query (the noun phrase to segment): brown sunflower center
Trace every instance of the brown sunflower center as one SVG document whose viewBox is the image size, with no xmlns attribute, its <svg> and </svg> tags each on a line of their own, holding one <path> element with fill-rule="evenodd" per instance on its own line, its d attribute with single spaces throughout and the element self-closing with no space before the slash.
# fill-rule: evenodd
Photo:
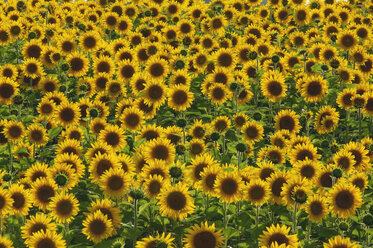
<svg viewBox="0 0 373 248">
<path fill-rule="evenodd" d="M 154 159 L 167 160 L 169 157 L 169 149 L 164 145 L 158 145 L 156 146 L 155 146 L 152 152 L 152 156 Z"/>
<path fill-rule="evenodd" d="M 83 69 L 84 65 L 84 63 L 82 59 L 77 57 L 76 58 L 72 58 L 70 61 L 71 70 L 77 72 L 81 71 Z"/>
<path fill-rule="evenodd" d="M 256 185 L 252 187 L 251 187 L 249 191 L 249 198 L 255 201 L 255 200 L 259 200 L 263 198 L 265 194 L 265 192 L 264 188 L 260 185 Z"/>
<path fill-rule="evenodd" d="M 323 210 L 323 206 L 321 202 L 317 201 L 315 201 L 311 203 L 310 206 L 310 210 L 312 214 L 317 216 L 318 215 L 322 214 Z"/>
<path fill-rule="evenodd" d="M 130 113 L 132 114 L 128 114 L 125 118 L 125 121 L 126 125 L 130 126 L 130 127 L 134 128 L 139 124 L 140 120 L 140 119 L 139 115 L 135 113 Z"/>
<path fill-rule="evenodd" d="M 238 189 L 238 185 L 236 181 L 237 180 L 235 180 L 231 178 L 227 178 L 223 180 L 221 184 L 221 189 L 223 193 L 230 196 L 235 194 L 235 192 L 236 194 Z"/>
<path fill-rule="evenodd" d="M 66 122 L 70 122 L 74 120 L 75 114 L 74 110 L 70 108 L 65 108 L 61 110 L 60 115 L 59 115 L 62 121 Z"/>
<path fill-rule="evenodd" d="M 107 226 L 105 222 L 99 219 L 95 219 L 89 224 L 89 228 L 90 232 L 97 236 L 102 234 L 106 232 L 107 228 Z"/>
<path fill-rule="evenodd" d="M 277 178 L 272 184 L 271 190 L 272 194 L 276 196 L 276 197 L 280 197 L 281 196 L 282 188 L 282 187 L 286 181 L 285 178 L 279 177 L 281 178 Z"/>
<path fill-rule="evenodd" d="M 163 75 L 165 71 L 165 69 L 161 63 L 155 63 L 151 65 L 150 66 L 149 71 L 152 76 L 155 77 L 159 77 Z"/>
<path fill-rule="evenodd" d="M 269 93 L 274 96 L 278 96 L 282 93 L 283 89 L 281 83 L 280 83 L 277 81 L 271 81 L 268 85 L 267 90 L 268 88 Z"/>
<path fill-rule="evenodd" d="M 148 92 L 149 97 L 153 100 L 157 100 L 161 99 L 164 93 L 164 91 L 162 87 L 158 85 L 153 85 L 149 87 Z"/>
<path fill-rule="evenodd" d="M 13 192 L 12 196 L 11 196 L 14 202 L 13 203 L 13 207 L 16 209 L 21 209 L 25 204 L 25 198 L 23 194 L 18 192 L 14 193 Z"/>
<path fill-rule="evenodd" d="M 302 167 L 301 170 L 301 175 L 304 177 L 309 178 L 309 179 L 313 177 L 315 173 L 315 170 L 313 166 L 311 165 L 306 165 Z"/>
<path fill-rule="evenodd" d="M 35 223 L 30 227 L 29 232 L 29 234 L 32 235 L 32 234 L 43 230 L 45 232 L 47 230 L 47 226 L 45 224 L 41 223 Z"/>
<path fill-rule="evenodd" d="M 193 240 L 193 244 L 195 248 L 212 248 L 216 247 L 217 242 L 214 234 L 209 231 L 202 231 L 194 235 Z"/>
<path fill-rule="evenodd" d="M 38 241 L 35 246 L 35 248 L 56 248 L 56 246 L 55 242 L 51 239 L 47 237 L 46 237 L 44 238 L 43 238 L 39 240 Z"/>
<path fill-rule="evenodd" d="M 106 143 L 112 146 L 116 146 L 118 145 L 120 141 L 120 137 L 118 133 L 114 132 L 110 132 L 106 134 L 105 139 Z"/>
<path fill-rule="evenodd" d="M 336 204 L 338 208 L 345 210 L 346 209 L 350 209 L 354 204 L 355 198 L 353 194 L 350 191 L 346 190 L 341 190 L 335 197 L 335 204 Z"/>
<path fill-rule="evenodd" d="M 108 181 L 108 188 L 110 188 L 110 189 L 115 191 L 119 190 L 123 187 L 124 183 L 123 178 L 118 175 L 114 175 L 110 177 Z"/>
<path fill-rule="evenodd" d="M 99 176 L 100 176 L 105 173 L 105 172 L 111 168 L 112 168 L 112 164 L 111 161 L 110 161 L 106 159 L 103 159 L 98 162 L 96 171 Z"/>
<path fill-rule="evenodd" d="M 130 65 L 126 65 L 122 67 L 120 71 L 121 71 L 121 75 L 125 78 L 127 79 L 132 77 L 135 72 L 134 68 Z"/>
<path fill-rule="evenodd" d="M 320 180 L 320 184 L 321 182 L 322 187 L 326 187 L 331 188 L 333 184 L 332 179 L 332 173 L 330 172 L 325 172 L 322 176 L 321 174 Z"/>
<path fill-rule="evenodd" d="M 65 200 L 60 200 L 56 205 L 56 211 L 58 215 L 66 216 L 71 214 L 71 213 L 73 209 L 73 205 L 71 201 L 67 199 L 63 199 Z"/>
<path fill-rule="evenodd" d="M 155 195 L 159 194 L 161 189 L 161 185 L 159 181 L 153 181 L 149 184 L 148 188 L 148 192 L 149 191 L 151 195 Z"/>
<path fill-rule="evenodd" d="M 270 246 L 272 244 L 276 242 L 278 243 L 278 245 L 284 244 L 288 245 L 289 243 L 289 239 L 282 233 L 275 233 L 271 235 L 268 241 L 268 245 Z"/>
<path fill-rule="evenodd" d="M 2 83 L 0 86 L 0 97 L 4 99 L 8 99 L 12 97 L 15 92 L 15 91 L 14 87 L 10 84 L 6 83 Z"/>
<path fill-rule="evenodd" d="M 179 211 L 183 209 L 186 205 L 187 204 L 187 200 L 185 196 L 182 192 L 176 191 L 169 193 L 166 200 L 167 202 L 168 207 L 172 209 L 173 210 Z"/>
<path fill-rule="evenodd" d="M 36 193 L 38 200 L 42 202 L 43 203 L 47 203 L 51 200 L 49 199 L 55 195 L 55 191 L 54 190 L 51 186 L 47 185 L 44 185 L 39 188 L 38 188 Z"/>
</svg>

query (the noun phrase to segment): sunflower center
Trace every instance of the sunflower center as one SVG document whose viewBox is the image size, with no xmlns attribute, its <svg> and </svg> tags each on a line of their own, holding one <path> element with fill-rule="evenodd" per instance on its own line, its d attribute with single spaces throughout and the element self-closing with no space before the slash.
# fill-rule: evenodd
<svg viewBox="0 0 373 248">
<path fill-rule="evenodd" d="M 259 133 L 258 129 L 254 126 L 249 126 L 251 127 L 246 128 L 245 132 L 247 136 L 251 139 L 255 139 L 259 134 Z"/>
<path fill-rule="evenodd" d="M 206 176 L 205 181 L 206 186 L 211 190 L 214 189 L 214 185 L 217 175 L 215 174 L 208 174 L 210 175 Z"/>
<path fill-rule="evenodd" d="M 114 146 L 118 145 L 120 141 L 120 138 L 118 134 L 114 132 L 112 132 L 108 133 L 105 137 L 105 140 L 109 145 Z"/>
<path fill-rule="evenodd" d="M 109 63 L 108 63 L 105 61 L 100 61 L 102 62 L 98 63 L 97 67 L 97 71 L 100 72 L 102 72 L 109 73 L 110 69 L 110 67 Z"/>
<path fill-rule="evenodd" d="M 75 57 L 77 58 L 72 58 L 70 61 L 71 70 L 77 72 L 82 70 L 84 65 L 83 59 Z"/>
<path fill-rule="evenodd" d="M 237 183 L 234 179 L 230 178 L 226 178 L 228 179 L 224 179 L 221 184 L 221 190 L 222 190 L 224 194 L 229 195 L 233 195 L 237 192 L 238 188 L 238 184 Z"/>
<path fill-rule="evenodd" d="M 149 87 L 148 93 L 150 98 L 154 100 L 160 100 L 158 99 L 162 98 L 164 92 L 163 88 L 157 85 L 151 85 L 153 86 Z"/>
<path fill-rule="evenodd" d="M 70 108 L 64 108 L 60 113 L 60 117 L 63 121 L 68 122 L 70 122 L 74 120 L 75 114 L 74 110 Z"/>
<path fill-rule="evenodd" d="M 313 166 L 311 165 L 306 165 L 301 168 L 301 172 L 302 176 L 303 176 L 310 179 L 311 178 L 314 176 L 315 172 L 315 170 Z"/>
<path fill-rule="evenodd" d="M 214 99 L 219 100 L 223 99 L 225 97 L 225 93 L 224 89 L 223 89 L 220 87 L 215 87 L 212 91 L 212 95 Z"/>
<path fill-rule="evenodd" d="M 282 87 L 280 83 L 276 81 L 271 81 L 268 85 L 268 91 L 269 91 L 271 95 L 278 96 L 282 93 Z"/>
<path fill-rule="evenodd" d="M 253 201 L 258 200 L 259 200 L 263 198 L 265 194 L 264 188 L 263 187 L 259 185 L 256 185 L 250 188 L 249 195 L 250 199 L 255 200 Z"/>
<path fill-rule="evenodd" d="M 100 176 L 105 172 L 111 168 L 112 168 L 112 164 L 111 161 L 110 161 L 106 159 L 103 159 L 99 161 L 97 165 L 97 169 L 96 170 L 98 175 Z"/>
<path fill-rule="evenodd" d="M 179 90 L 174 93 L 172 98 L 176 105 L 182 105 L 186 103 L 188 99 L 188 96 L 186 92 L 182 90 Z"/>
<path fill-rule="evenodd" d="M 167 206 L 173 210 L 179 211 L 183 209 L 186 206 L 187 200 L 185 196 L 182 192 L 176 191 L 169 193 L 166 200 L 167 200 Z"/>
<path fill-rule="evenodd" d="M 29 57 L 34 58 L 39 58 L 41 54 L 41 48 L 37 45 L 32 45 L 28 47 L 26 52 Z"/>
<path fill-rule="evenodd" d="M 42 171 L 38 171 L 34 172 L 31 178 L 32 182 L 34 182 L 39 178 L 43 177 L 47 177 L 46 173 Z"/>
<path fill-rule="evenodd" d="M 46 225 L 42 223 L 36 223 L 31 226 L 29 231 L 30 235 L 31 235 L 39 231 L 42 231 L 43 229 L 44 233 L 47 229 Z"/>
<path fill-rule="evenodd" d="M 144 132 L 142 136 L 144 139 L 145 137 L 147 141 L 158 138 L 159 137 L 159 133 L 153 130 L 149 130 L 145 132 Z"/>
<path fill-rule="evenodd" d="M 153 181 L 149 184 L 148 189 L 151 195 L 156 195 L 160 193 L 161 186 L 160 182 L 156 181 Z"/>
<path fill-rule="evenodd" d="M 296 157 L 298 161 L 302 161 L 306 159 L 307 158 L 311 160 L 313 160 L 313 153 L 311 151 L 304 149 L 305 150 L 300 150 L 297 155 Z"/>
<path fill-rule="evenodd" d="M 14 138 L 18 138 L 22 133 L 22 131 L 20 127 L 15 125 L 16 126 L 11 126 L 9 129 L 9 135 Z"/>
<path fill-rule="evenodd" d="M 89 49 L 91 49 L 95 47 L 97 43 L 96 39 L 94 38 L 96 37 L 90 36 L 89 36 L 85 38 L 83 42 L 84 46 L 85 47 Z"/>
<path fill-rule="evenodd" d="M 72 212 L 73 208 L 73 205 L 70 200 L 66 199 L 59 201 L 56 205 L 56 211 L 58 215 L 60 215 L 64 216 L 68 215 Z"/>
<path fill-rule="evenodd" d="M 39 130 L 35 130 L 31 132 L 31 138 L 34 142 L 38 142 L 42 140 L 43 138 L 43 133 Z"/>
<path fill-rule="evenodd" d="M 280 197 L 281 196 L 282 188 L 283 184 L 286 182 L 285 178 L 279 177 L 281 178 L 276 179 L 273 183 L 271 188 L 272 194 L 276 196 L 276 197 Z"/>
<path fill-rule="evenodd" d="M 365 181 L 361 178 L 357 178 L 355 179 L 354 179 L 352 183 L 357 187 L 362 190 L 363 189 L 365 185 Z"/>
<path fill-rule="evenodd" d="M 134 128 L 135 127 L 139 124 L 140 120 L 139 116 L 135 113 L 130 113 L 132 114 L 127 115 L 125 119 L 125 123 L 129 126 Z"/>
<path fill-rule="evenodd" d="M 344 47 L 349 48 L 353 46 L 355 42 L 355 40 L 353 36 L 349 34 L 345 35 L 342 38 L 341 42 Z"/>
<path fill-rule="evenodd" d="M 222 27 L 223 25 L 222 21 L 220 19 L 216 18 L 217 19 L 213 19 L 212 22 L 212 28 L 214 29 L 218 29 Z"/>
<path fill-rule="evenodd" d="M 28 73 L 32 74 L 36 73 L 38 68 L 36 64 L 32 63 L 31 63 L 27 65 L 26 69 L 28 72 Z"/>
<path fill-rule="evenodd" d="M 275 233 L 271 235 L 268 241 L 268 245 L 270 246 L 272 244 L 276 242 L 278 243 L 278 245 L 284 244 L 288 245 L 289 243 L 289 241 L 287 237 L 282 233 Z"/>
<path fill-rule="evenodd" d="M 217 60 L 220 65 L 224 67 L 228 67 L 232 65 L 233 61 L 233 59 L 231 55 L 227 53 L 221 53 L 223 54 L 219 55 Z"/>
<path fill-rule="evenodd" d="M 123 178 L 117 175 L 114 175 L 110 177 L 108 181 L 108 187 L 112 190 L 116 191 L 121 189 L 123 187 L 124 183 Z"/>
<path fill-rule="evenodd" d="M 56 248 L 56 245 L 54 241 L 49 238 L 46 237 L 42 239 L 37 242 L 35 248 Z"/>
<path fill-rule="evenodd" d="M 341 209 L 349 209 L 353 206 L 354 202 L 355 199 L 353 195 L 350 191 L 346 190 L 342 190 L 336 195 L 335 200 L 336 205 Z"/>
<path fill-rule="evenodd" d="M 14 202 L 13 203 L 13 207 L 16 209 L 21 209 L 25 204 L 25 198 L 23 194 L 18 192 L 14 193 L 13 192 L 12 196 L 11 196 Z"/>
<path fill-rule="evenodd" d="M 215 237 L 214 234 L 209 231 L 202 231 L 194 235 L 193 242 L 195 248 L 212 248 L 216 247 L 216 244 L 217 242 Z"/>
<path fill-rule="evenodd" d="M 225 120 L 220 120 L 215 123 L 215 127 L 218 132 L 222 132 L 227 128 L 227 124 Z"/>
<path fill-rule="evenodd" d="M 38 200 L 42 202 L 43 203 L 48 203 L 51 197 L 53 197 L 55 194 L 54 190 L 51 186 L 47 185 L 42 185 L 37 191 L 37 196 Z"/>
<path fill-rule="evenodd" d="M 89 229 L 91 233 L 98 236 L 106 232 L 107 227 L 105 222 L 99 219 L 95 219 L 97 220 L 93 220 L 89 225 Z"/>
<path fill-rule="evenodd" d="M 355 162 L 354 166 L 356 167 L 359 166 L 362 161 L 362 156 L 360 152 L 356 150 L 351 150 L 348 152 L 351 152 L 354 157 Z"/>
<path fill-rule="evenodd" d="M 151 65 L 149 70 L 150 74 L 154 77 L 159 77 L 163 75 L 165 71 L 165 70 L 162 64 L 158 63 L 155 63 Z"/>
<path fill-rule="evenodd" d="M 295 128 L 295 123 L 294 119 L 290 116 L 285 116 L 280 119 L 279 124 L 281 130 L 284 129 L 291 131 Z"/>
<path fill-rule="evenodd" d="M 322 187 L 326 187 L 331 188 L 333 183 L 332 180 L 332 174 L 331 172 L 327 172 L 323 174 L 320 178 L 320 182 L 322 186 Z"/>
<path fill-rule="evenodd" d="M 315 201 L 311 203 L 310 206 L 311 213 L 314 215 L 318 215 L 322 214 L 323 210 L 323 208 L 322 203 L 318 201 Z"/>
<path fill-rule="evenodd" d="M 65 41 L 67 42 L 63 42 L 62 47 L 63 50 L 67 52 L 71 51 L 73 48 L 73 44 L 69 41 Z"/>
<path fill-rule="evenodd" d="M 134 68 L 130 65 L 126 65 L 122 67 L 121 70 L 121 74 L 124 78 L 128 78 L 127 79 L 132 77 L 135 72 Z"/>
<path fill-rule="evenodd" d="M 164 145 L 158 145 L 153 149 L 152 153 L 152 157 L 156 159 L 165 160 L 167 160 L 169 157 L 169 152 L 168 148 Z"/>
<path fill-rule="evenodd" d="M 2 83 L 0 86 L 0 97 L 4 99 L 8 99 L 11 98 L 11 95 L 12 97 L 15 91 L 14 88 L 11 84 L 6 83 Z"/>
<path fill-rule="evenodd" d="M 271 168 L 263 168 L 260 173 L 260 176 L 261 180 L 265 181 L 266 179 L 270 177 L 273 172 L 274 174 L 274 170 Z"/>
</svg>

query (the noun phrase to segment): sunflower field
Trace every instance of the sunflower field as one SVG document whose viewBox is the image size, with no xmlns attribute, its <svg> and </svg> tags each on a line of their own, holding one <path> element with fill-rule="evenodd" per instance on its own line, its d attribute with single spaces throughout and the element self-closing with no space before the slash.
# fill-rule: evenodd
<svg viewBox="0 0 373 248">
<path fill-rule="evenodd" d="M 302 248 L 373 248 L 373 240 L 373 6 L 373 0 L 270 0 L 262 4 L 260 0 L 214 0 L 208 3 L 202 0 L 0 0 L 0 248 Z"/>
</svg>

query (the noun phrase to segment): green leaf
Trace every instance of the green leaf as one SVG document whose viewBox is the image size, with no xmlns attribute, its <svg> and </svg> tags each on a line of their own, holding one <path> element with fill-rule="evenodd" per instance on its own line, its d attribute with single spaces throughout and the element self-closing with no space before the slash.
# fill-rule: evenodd
<svg viewBox="0 0 373 248">
<path fill-rule="evenodd" d="M 321 72 L 322 71 L 321 66 L 320 64 L 313 64 L 315 65 L 311 66 L 311 70 L 314 72 Z"/>
<path fill-rule="evenodd" d="M 292 67 L 295 69 L 302 69 L 303 67 L 303 66 L 299 64 L 296 64 Z"/>
<path fill-rule="evenodd" d="M 239 231 L 237 229 L 233 228 L 228 228 L 223 231 L 224 236 L 226 239 L 230 239 L 230 238 L 239 236 Z"/>
<path fill-rule="evenodd" d="M 24 153 L 28 154 L 28 150 L 24 147 L 22 147 L 18 149 L 13 153 L 19 154 L 20 153 L 26 154 Z"/>
<path fill-rule="evenodd" d="M 61 132 L 63 128 L 64 127 L 57 127 L 53 128 L 48 131 L 48 135 L 50 138 L 54 138 L 58 136 Z"/>
</svg>

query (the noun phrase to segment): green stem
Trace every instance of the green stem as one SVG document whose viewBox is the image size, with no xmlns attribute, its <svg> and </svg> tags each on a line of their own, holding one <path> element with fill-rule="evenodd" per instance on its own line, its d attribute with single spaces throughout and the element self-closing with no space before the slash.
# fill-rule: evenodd
<svg viewBox="0 0 373 248">
<path fill-rule="evenodd" d="M 307 232 L 307 240 L 308 244 L 310 241 L 311 233 L 312 223 L 309 219 L 308 221 Z"/>
<path fill-rule="evenodd" d="M 13 170 L 13 157 L 11 143 L 9 140 L 8 144 L 8 148 L 10 159 L 10 174 L 12 174 Z"/>
<path fill-rule="evenodd" d="M 295 202 L 293 214 L 293 232 L 296 233 L 297 219 L 297 215 L 296 217 L 297 213 L 297 202 Z"/>
<path fill-rule="evenodd" d="M 225 201 L 223 204 L 224 214 L 224 229 L 226 229 L 228 225 L 228 215 L 227 217 L 228 211 L 228 205 Z M 228 237 L 227 239 L 226 237 L 224 247 L 227 248 L 228 241 Z"/>
<path fill-rule="evenodd" d="M 361 108 L 358 108 L 358 112 L 359 124 L 359 138 L 363 137 L 362 136 L 362 127 L 361 129 L 362 123 L 362 115 Z"/>
</svg>

